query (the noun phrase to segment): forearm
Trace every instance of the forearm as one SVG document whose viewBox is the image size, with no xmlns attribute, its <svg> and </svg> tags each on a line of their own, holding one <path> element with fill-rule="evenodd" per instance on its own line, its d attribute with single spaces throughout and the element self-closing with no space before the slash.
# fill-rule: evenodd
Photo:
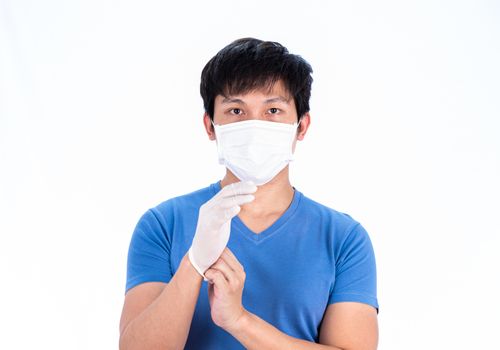
<svg viewBox="0 0 500 350">
<path fill-rule="evenodd" d="M 328 345 L 324 345 L 315 343 L 292 337 L 282 332 L 267 322 L 256 315 L 246 311 L 235 328 L 226 330 L 230 333 L 248 350 L 285 350 L 289 349 L 300 350 L 344 350 L 340 348 Z"/>
<path fill-rule="evenodd" d="M 177 271 L 158 297 L 140 314 L 128 324 L 120 337 L 120 350 L 125 350 L 146 349 L 179 350 L 184 348 L 186 342 L 199 293 L 202 281 L 202 277 L 191 264 L 186 254 L 183 258 Z"/>
</svg>

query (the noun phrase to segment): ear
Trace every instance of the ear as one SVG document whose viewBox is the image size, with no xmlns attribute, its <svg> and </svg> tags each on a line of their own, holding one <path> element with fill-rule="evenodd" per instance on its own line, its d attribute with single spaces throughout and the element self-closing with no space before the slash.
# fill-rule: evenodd
<svg viewBox="0 0 500 350">
<path fill-rule="evenodd" d="M 208 114 L 208 113 L 205 112 L 203 116 L 203 121 L 205 129 L 210 140 L 214 140 L 216 139 L 215 134 L 215 132 L 210 118 Z"/>
<path fill-rule="evenodd" d="M 310 125 L 311 119 L 310 113 L 308 112 L 306 112 L 301 119 L 297 135 L 297 140 L 303 140 L 308 129 Z"/>
</svg>

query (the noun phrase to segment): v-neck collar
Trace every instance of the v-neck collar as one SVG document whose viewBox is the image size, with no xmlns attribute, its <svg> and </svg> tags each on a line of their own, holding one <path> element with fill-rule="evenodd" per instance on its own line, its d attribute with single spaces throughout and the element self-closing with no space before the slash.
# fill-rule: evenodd
<svg viewBox="0 0 500 350">
<path fill-rule="evenodd" d="M 301 199 L 302 193 L 292 186 L 294 190 L 294 194 L 291 202 L 289 206 L 282 215 L 267 228 L 263 231 L 257 234 L 248 228 L 239 217 L 237 214 L 232 220 L 232 227 L 238 231 L 247 239 L 251 241 L 256 244 L 260 244 L 268 238 L 272 236 L 276 233 L 280 232 L 282 227 L 295 212 Z M 210 185 L 213 195 L 217 194 L 222 188 L 219 180 L 216 182 Z"/>
</svg>

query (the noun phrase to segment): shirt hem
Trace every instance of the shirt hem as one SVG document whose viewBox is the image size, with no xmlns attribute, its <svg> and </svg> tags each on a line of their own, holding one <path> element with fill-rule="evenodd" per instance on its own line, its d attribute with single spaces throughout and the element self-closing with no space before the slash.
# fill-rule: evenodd
<svg viewBox="0 0 500 350">
<path fill-rule="evenodd" d="M 359 302 L 367 304 L 373 306 L 377 311 L 377 315 L 379 312 L 379 308 L 378 301 L 376 297 L 371 297 L 363 294 L 347 293 L 343 293 L 341 294 L 335 294 L 330 300 L 329 298 L 328 304 L 331 304 L 339 302 Z"/>
<path fill-rule="evenodd" d="M 132 288 L 140 284 L 147 282 L 159 282 L 168 283 L 173 278 L 171 277 L 166 275 L 162 275 L 158 274 L 159 275 L 150 275 L 138 277 L 129 281 L 126 286 L 125 290 L 125 294 L 126 293 Z"/>
</svg>

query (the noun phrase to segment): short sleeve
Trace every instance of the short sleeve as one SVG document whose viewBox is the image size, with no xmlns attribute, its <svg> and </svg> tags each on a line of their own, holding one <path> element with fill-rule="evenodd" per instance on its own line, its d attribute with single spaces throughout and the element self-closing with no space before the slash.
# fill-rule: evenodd
<svg viewBox="0 0 500 350">
<path fill-rule="evenodd" d="M 172 273 L 170 265 L 170 257 L 171 245 L 166 230 L 160 223 L 157 217 L 158 213 L 153 208 L 146 211 L 139 220 L 133 232 L 128 251 L 127 264 L 126 284 L 125 293 L 133 287 L 141 283 L 148 282 L 169 282 L 172 277 Z"/>
<path fill-rule="evenodd" d="M 347 301 L 360 302 L 371 305 L 377 309 L 377 314 L 379 307 L 377 297 L 377 281 L 376 264 L 373 246 L 366 230 L 357 222 L 346 237 L 340 249 L 339 255 L 336 261 L 336 274 L 333 289 L 329 297 L 328 304 Z"/>
</svg>

